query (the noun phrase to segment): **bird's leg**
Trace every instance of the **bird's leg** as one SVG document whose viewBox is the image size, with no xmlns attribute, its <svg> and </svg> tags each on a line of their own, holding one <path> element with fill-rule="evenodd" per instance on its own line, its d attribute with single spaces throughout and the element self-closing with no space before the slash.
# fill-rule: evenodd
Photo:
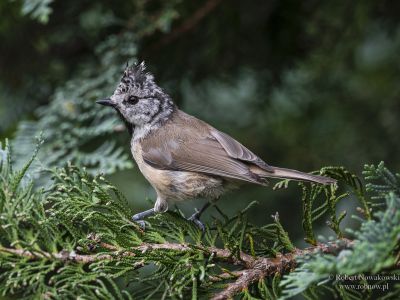
<svg viewBox="0 0 400 300">
<path fill-rule="evenodd" d="M 143 220 L 145 218 L 154 214 L 155 214 L 155 212 L 154 208 L 147 210 L 136 214 L 132 216 L 132 220 L 140 225 L 143 229 L 145 228 L 145 224 Z"/>
<path fill-rule="evenodd" d="M 196 208 L 196 212 L 190 217 L 187 219 L 195 223 L 200 229 L 204 234 L 205 230 L 205 226 L 200 220 L 200 218 L 202 214 L 211 204 L 212 203 L 208 202 L 198 211 Z"/>
</svg>

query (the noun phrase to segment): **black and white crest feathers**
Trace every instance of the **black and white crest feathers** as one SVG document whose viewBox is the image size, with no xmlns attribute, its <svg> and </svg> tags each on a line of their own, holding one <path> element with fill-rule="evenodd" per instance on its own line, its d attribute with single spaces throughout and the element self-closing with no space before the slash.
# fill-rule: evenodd
<svg viewBox="0 0 400 300">
<path fill-rule="evenodd" d="M 136 64 L 129 66 L 128 61 L 119 85 L 116 92 L 123 93 L 128 92 L 133 89 L 140 90 L 144 92 L 149 96 L 158 93 L 162 93 L 162 90 L 155 82 L 154 76 L 149 72 L 146 71 L 146 66 L 144 60 L 140 64 Z"/>
<path fill-rule="evenodd" d="M 144 61 L 143 60 L 140 64 L 136 64 L 131 66 L 129 66 L 127 62 L 127 66 L 123 74 L 122 80 L 129 78 L 134 79 L 134 81 L 140 84 L 142 84 L 147 81 L 152 81 L 150 82 L 154 83 L 154 77 L 150 72 L 146 72 L 146 66 Z"/>
</svg>

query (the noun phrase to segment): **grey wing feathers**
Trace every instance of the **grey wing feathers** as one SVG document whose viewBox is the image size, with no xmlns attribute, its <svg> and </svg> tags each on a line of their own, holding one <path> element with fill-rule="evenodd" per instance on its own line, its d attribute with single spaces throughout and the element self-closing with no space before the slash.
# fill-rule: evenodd
<svg viewBox="0 0 400 300">
<path fill-rule="evenodd" d="M 274 169 L 240 143 L 228 135 L 224 133 L 217 130 L 211 130 L 210 132 L 212 136 L 216 138 L 228 154 L 230 157 L 244 161 L 252 163 L 258 166 L 264 170 L 270 172 L 274 172 Z"/>
<path fill-rule="evenodd" d="M 218 176 L 247 181 L 253 183 L 264 184 L 265 180 L 260 177 L 256 174 L 251 172 L 247 165 L 229 156 L 217 140 L 211 137 L 188 139 L 178 142 L 175 140 L 164 141 L 160 147 L 150 146 L 143 150 L 143 158 L 145 162 L 155 168 L 168 170 L 198 172 Z"/>
</svg>

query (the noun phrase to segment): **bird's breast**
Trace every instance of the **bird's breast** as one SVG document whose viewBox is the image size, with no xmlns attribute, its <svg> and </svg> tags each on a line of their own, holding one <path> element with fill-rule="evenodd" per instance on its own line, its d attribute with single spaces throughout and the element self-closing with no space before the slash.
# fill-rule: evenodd
<svg viewBox="0 0 400 300">
<path fill-rule="evenodd" d="M 132 139 L 131 146 L 132 155 L 136 162 L 139 169 L 144 176 L 157 191 L 162 190 L 170 184 L 170 177 L 166 174 L 164 170 L 160 170 L 152 167 L 144 162 L 142 152 L 143 154 L 142 148 L 140 144 L 140 141 L 136 141 Z"/>
<path fill-rule="evenodd" d="M 226 184 L 222 178 L 211 176 L 205 174 L 193 172 L 166 170 L 157 169 L 144 162 L 143 157 L 143 151 L 139 141 L 132 140 L 131 145 L 132 154 L 140 170 L 144 176 L 146 178 L 156 191 L 158 195 L 167 200 L 183 201 L 187 199 L 199 197 L 216 198 L 220 197 L 224 192 L 226 188 Z"/>
</svg>

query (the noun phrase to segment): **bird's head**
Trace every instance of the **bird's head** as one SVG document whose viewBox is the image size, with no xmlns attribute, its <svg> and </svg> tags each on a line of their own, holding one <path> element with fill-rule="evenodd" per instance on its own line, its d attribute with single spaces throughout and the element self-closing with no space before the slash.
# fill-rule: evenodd
<svg viewBox="0 0 400 300">
<path fill-rule="evenodd" d="M 153 74 L 146 72 L 146 67 L 143 61 L 142 63 L 131 66 L 127 66 L 119 83 L 113 95 L 109 98 L 97 101 L 98 104 L 110 106 L 116 109 L 125 122 L 133 126 L 138 127 L 148 124 L 154 124 L 167 118 L 174 111 L 175 106 L 170 97 L 155 83 Z"/>
</svg>

